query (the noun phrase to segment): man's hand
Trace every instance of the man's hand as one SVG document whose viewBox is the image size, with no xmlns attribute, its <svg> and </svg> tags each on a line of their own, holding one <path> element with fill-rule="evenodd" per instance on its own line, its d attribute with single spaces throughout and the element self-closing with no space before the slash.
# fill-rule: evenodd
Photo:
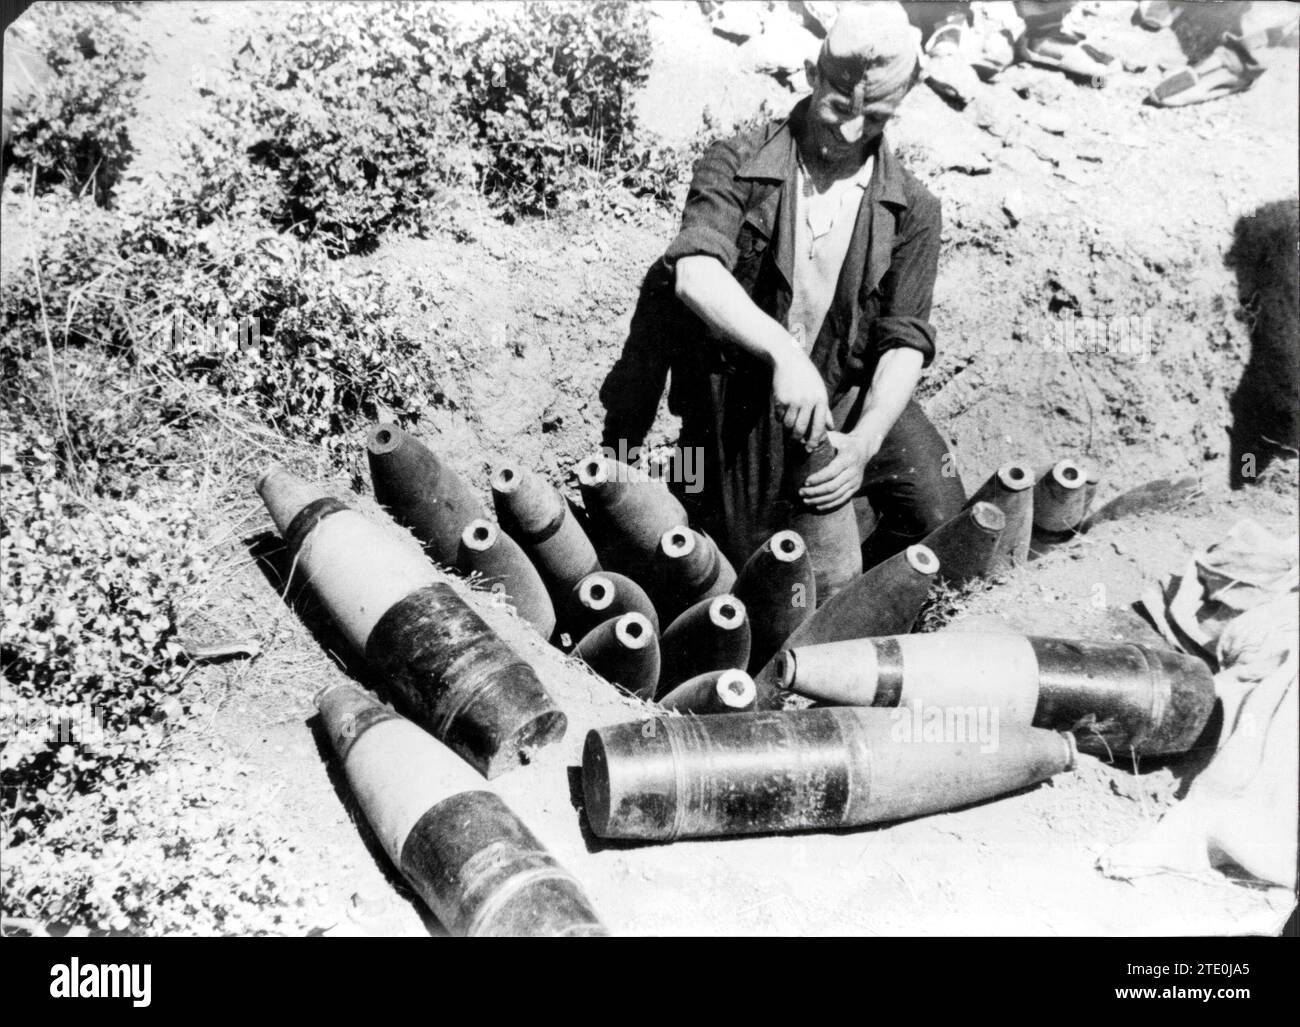
<svg viewBox="0 0 1300 1027">
<path fill-rule="evenodd" d="M 841 506 L 855 496 L 861 487 L 866 466 L 879 448 L 880 444 L 857 435 L 830 431 L 826 435 L 836 450 L 836 456 L 826 467 L 809 477 L 800 491 L 800 498 L 815 511 L 828 512 Z"/>
<path fill-rule="evenodd" d="M 815 449 L 833 426 L 825 384 L 819 372 L 805 353 L 792 340 L 788 351 L 779 350 L 773 353 L 773 368 L 772 387 L 776 409 L 791 439 L 804 442 L 809 450 Z"/>
</svg>

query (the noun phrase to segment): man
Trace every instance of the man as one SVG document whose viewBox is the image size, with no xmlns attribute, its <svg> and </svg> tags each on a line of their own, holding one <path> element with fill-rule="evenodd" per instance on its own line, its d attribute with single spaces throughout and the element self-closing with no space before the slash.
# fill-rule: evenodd
<svg viewBox="0 0 1300 1027">
<path fill-rule="evenodd" d="M 681 446 L 701 446 L 704 456 L 704 488 L 681 496 L 694 522 L 713 535 L 737 567 L 783 523 L 793 501 L 826 513 L 861 495 L 869 500 L 877 521 L 863 548 L 867 566 L 914 542 L 960 510 L 965 498 L 945 443 L 911 397 L 923 369 L 934 357 L 934 330 L 928 321 L 940 241 L 940 203 L 899 164 L 881 133 L 919 76 L 917 36 L 898 3 L 845 4 L 807 76 L 813 91 L 785 120 L 711 146 L 696 167 L 679 234 L 664 254 L 678 300 L 693 316 L 682 317 L 673 360 L 673 407 L 683 415 Z M 787 445 L 816 446 L 826 437 L 835 445 L 835 459 L 801 488 L 786 479 Z"/>
</svg>

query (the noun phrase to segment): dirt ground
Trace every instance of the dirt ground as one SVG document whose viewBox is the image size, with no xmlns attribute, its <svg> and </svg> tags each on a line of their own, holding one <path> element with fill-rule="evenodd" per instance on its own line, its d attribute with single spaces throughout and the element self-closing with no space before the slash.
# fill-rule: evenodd
<svg viewBox="0 0 1300 1027">
<path fill-rule="evenodd" d="M 1181 569 L 1190 554 L 1248 515 L 1280 531 L 1295 530 L 1294 463 L 1275 464 L 1264 483 L 1229 492 L 1229 402 L 1251 347 L 1227 254 L 1237 222 L 1262 204 L 1297 195 L 1296 51 L 1263 51 L 1269 70 L 1247 94 L 1169 112 L 1140 106 L 1141 95 L 1184 56 L 1172 32 L 1145 33 L 1127 24 L 1131 3 L 1078 14 L 1093 37 L 1132 66 L 1102 91 L 1075 85 L 1049 72 L 1012 67 L 966 111 L 953 111 L 922 86 L 910 97 L 889 134 L 911 167 L 944 202 L 945 232 L 935 309 L 940 354 L 922 386 L 926 409 L 954 444 L 969 489 L 1012 457 L 1039 464 L 1073 454 L 1103 469 L 1099 501 L 1160 475 L 1198 475 L 1204 493 L 1186 507 L 1109 524 L 968 600 L 952 622 L 957 630 L 1000 621 L 1032 633 L 1142 639 L 1154 636 L 1130 608 L 1145 581 Z M 1294 904 L 1289 891 L 1168 875 L 1124 882 L 1103 878 L 1094 861 L 1173 804 L 1188 763 L 1115 768 L 1083 756 L 1077 772 L 996 802 L 872 830 L 640 846 L 605 846 L 586 831 L 573 781 L 586 730 L 643 716 L 647 710 L 547 645 L 509 611 L 476 592 L 472 603 L 531 663 L 570 718 L 565 742 L 491 784 L 583 885 L 613 932 L 629 934 L 1192 934 L 1277 932 Z M 676 216 L 643 211 L 602 222 L 583 215 L 506 226 L 482 212 L 471 240 L 389 238 L 367 261 L 426 281 L 438 299 L 429 336 L 443 341 L 446 374 L 419 433 L 485 492 L 488 467 L 507 455 L 572 489 L 574 461 L 599 442 L 603 412 L 597 392 L 624 339 L 641 275 L 672 237 Z M 248 815 L 272 819 L 294 844 L 283 856 L 319 898 L 314 918 L 321 933 L 420 935 L 438 931 L 357 822 L 312 717 L 311 695 L 342 672 L 251 555 L 271 528 L 250 488 L 224 508 L 228 572 L 209 595 L 194 630 L 256 637 L 261 656 L 201 669 L 178 748 L 183 757 L 248 782 Z M 796 96 L 736 61 L 738 47 L 710 33 L 697 4 L 654 4 L 657 62 L 638 105 L 643 121 L 674 142 L 701 131 L 705 106 L 722 122 L 753 112 L 764 99 L 788 107 Z M 139 28 L 158 47 L 141 114 L 142 169 L 170 160 L 166 147 L 202 105 L 193 76 L 214 73 L 258 26 L 250 4 L 145 4 Z M 1045 345 L 1059 314 L 1138 320 L 1143 353 L 1052 353 Z M 663 415 L 651 438 L 669 442 L 675 426 Z M 356 501 L 382 519 L 368 494 Z"/>
</svg>

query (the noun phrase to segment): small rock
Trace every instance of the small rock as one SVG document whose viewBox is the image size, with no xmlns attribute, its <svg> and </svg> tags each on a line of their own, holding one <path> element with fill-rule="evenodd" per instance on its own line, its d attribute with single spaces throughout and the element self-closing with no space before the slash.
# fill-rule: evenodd
<svg viewBox="0 0 1300 1027">
<path fill-rule="evenodd" d="M 1039 113 L 1038 124 L 1043 130 L 1054 135 L 1064 135 L 1069 125 L 1069 118 L 1062 112 L 1052 109 L 1045 109 Z"/>
<path fill-rule="evenodd" d="M 1013 188 L 1006 193 L 1002 201 L 1002 209 L 1007 216 L 1013 228 L 1023 220 L 1024 208 L 1024 198 L 1022 192 L 1018 189 Z"/>
<path fill-rule="evenodd" d="M 734 43 L 741 43 L 762 33 L 762 22 L 757 4 L 731 2 L 723 5 L 713 17 L 712 31 L 717 35 Z"/>
<path fill-rule="evenodd" d="M 1122 64 L 1124 71 L 1131 73 L 1140 73 L 1145 71 L 1148 66 L 1147 62 L 1143 60 L 1122 59 Z"/>
<path fill-rule="evenodd" d="M 798 26 L 780 33 L 767 33 L 751 38 L 740 48 L 743 59 L 756 71 L 772 75 L 781 79 L 786 79 L 803 70 L 805 61 L 816 57 L 819 43 L 812 34 Z"/>
</svg>

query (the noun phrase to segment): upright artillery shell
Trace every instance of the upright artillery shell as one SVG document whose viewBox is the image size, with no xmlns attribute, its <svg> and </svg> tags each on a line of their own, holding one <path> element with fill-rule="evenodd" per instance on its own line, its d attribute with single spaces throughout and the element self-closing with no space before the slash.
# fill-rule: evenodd
<svg viewBox="0 0 1300 1027">
<path fill-rule="evenodd" d="M 998 507 L 986 502 L 977 502 L 930 533 L 923 542 L 939 560 L 939 578 L 952 585 L 960 586 L 991 571 L 1002 533 L 1006 527 L 1006 517 Z"/>
<path fill-rule="evenodd" d="M 583 577 L 600 569 L 595 549 L 582 527 L 573 516 L 561 494 L 545 479 L 514 464 L 507 464 L 496 469 L 491 479 L 494 504 L 500 526 L 530 555 L 558 607 Z"/>
<path fill-rule="evenodd" d="M 1126 642 L 1091 642 L 1004 634 L 940 633 L 853 640 L 786 650 L 778 657 L 783 687 L 825 702 L 867 706 L 963 708 L 977 706 L 999 710 L 1000 721 L 1075 733 L 1081 750 L 1101 757 L 1130 750 L 1140 756 L 1186 752 L 1203 732 L 1216 698 L 1210 669 L 1196 657 Z"/>
<path fill-rule="evenodd" d="M 574 648 L 573 655 L 581 659 L 605 679 L 644 699 L 653 699 L 661 667 L 658 641 L 648 618 L 633 612 L 605 621 L 584 636 Z"/>
<path fill-rule="evenodd" d="M 751 624 L 751 651 L 748 669 L 753 672 L 765 665 L 795 629 L 812 615 L 816 606 L 816 585 L 812 565 L 803 539 L 795 531 L 782 531 L 775 534 L 748 559 L 738 576 L 733 592 L 745 605 Z"/>
<path fill-rule="evenodd" d="M 1025 464 L 1009 463 L 999 468 L 969 500 L 965 507 L 970 507 L 979 502 L 987 502 L 999 508 L 1003 513 L 1006 523 L 994 548 L 989 567 L 990 571 L 996 573 L 1027 561 L 1033 524 L 1033 494 L 1034 478 L 1032 469 Z"/>
<path fill-rule="evenodd" d="M 1062 459 L 1035 486 L 1034 501 L 1034 528 L 1050 536 L 1070 535 L 1079 527 L 1086 513 L 1088 495 L 1086 474 L 1074 460 Z"/>
<path fill-rule="evenodd" d="M 1032 785 L 1075 765 L 1075 747 L 1071 736 L 1030 728 L 1001 728 L 992 745 L 979 740 L 937 741 L 912 738 L 896 711 L 840 707 L 705 717 L 669 717 L 596 729 L 586 736 L 582 761 L 584 805 L 593 833 L 604 838 L 655 840 L 850 827 L 917 816 L 964 805 Z"/>
<path fill-rule="evenodd" d="M 520 616 L 529 621 L 546 638 L 550 638 L 556 626 L 556 614 L 547 590 L 537 570 L 517 543 L 486 520 L 476 519 L 468 524 L 462 534 L 457 566 L 462 572 L 480 574 L 489 587 L 503 589 Z"/>
<path fill-rule="evenodd" d="M 645 616 L 658 636 L 660 632 L 660 622 L 653 603 L 643 589 L 631 579 L 615 572 L 602 570 L 585 576 L 576 585 L 565 606 L 562 628 L 575 638 L 580 638 L 605 621 L 633 611 Z"/>
<path fill-rule="evenodd" d="M 676 687 L 658 702 L 665 709 L 683 713 L 710 714 L 749 712 L 754 708 L 757 693 L 753 680 L 745 671 L 737 669 L 711 671 L 693 678 Z"/>
<path fill-rule="evenodd" d="M 512 650 L 455 593 L 419 549 L 278 466 L 262 475 L 257 487 L 306 580 L 347 640 L 383 678 L 404 711 L 489 778 L 517 765 L 538 748 L 561 740 L 568 722 L 528 665 Z"/>
<path fill-rule="evenodd" d="M 662 663 L 657 695 L 664 695 L 688 679 L 713 670 L 742 669 L 747 666 L 751 642 L 751 633 L 745 606 L 735 597 L 729 594 L 702 600 L 691 607 L 670 624 L 664 633 L 660 644 Z"/>
<path fill-rule="evenodd" d="M 462 532 L 469 522 L 487 515 L 477 495 L 463 479 L 431 450 L 394 424 L 377 424 L 370 429 L 367 444 L 372 481 L 377 501 L 422 542 L 433 559 L 447 566 L 455 566 Z"/>
<path fill-rule="evenodd" d="M 828 601 L 862 573 L 861 539 L 858 532 L 857 518 L 852 502 L 847 502 L 835 510 L 821 513 L 803 504 L 796 493 L 808 477 L 827 466 L 837 454 L 830 440 L 825 440 L 811 453 L 798 446 L 791 446 L 789 480 L 795 484 L 791 501 L 792 505 L 789 527 L 803 538 L 813 567 L 816 584 L 816 601 L 820 604 Z"/>
<path fill-rule="evenodd" d="M 611 458 L 597 454 L 583 460 L 578 468 L 579 481 L 585 507 L 594 527 L 601 536 L 600 543 L 605 562 L 617 569 L 635 575 L 643 573 L 653 560 L 656 548 L 665 532 L 688 521 L 684 508 L 661 481 L 656 481 L 647 474 Z"/>
<path fill-rule="evenodd" d="M 683 525 L 679 525 L 663 533 L 650 572 L 656 586 L 657 606 L 665 621 L 670 621 L 687 608 L 700 600 L 729 593 L 736 580 L 736 574 L 730 562 L 710 538 Z"/>
<path fill-rule="evenodd" d="M 601 936 L 606 933 L 577 882 L 564 870 L 498 796 L 485 790 L 459 758 L 423 731 L 350 683 L 327 686 L 316 696 L 316 706 L 357 802 L 388 857 L 450 933 L 460 936 Z"/>
</svg>

